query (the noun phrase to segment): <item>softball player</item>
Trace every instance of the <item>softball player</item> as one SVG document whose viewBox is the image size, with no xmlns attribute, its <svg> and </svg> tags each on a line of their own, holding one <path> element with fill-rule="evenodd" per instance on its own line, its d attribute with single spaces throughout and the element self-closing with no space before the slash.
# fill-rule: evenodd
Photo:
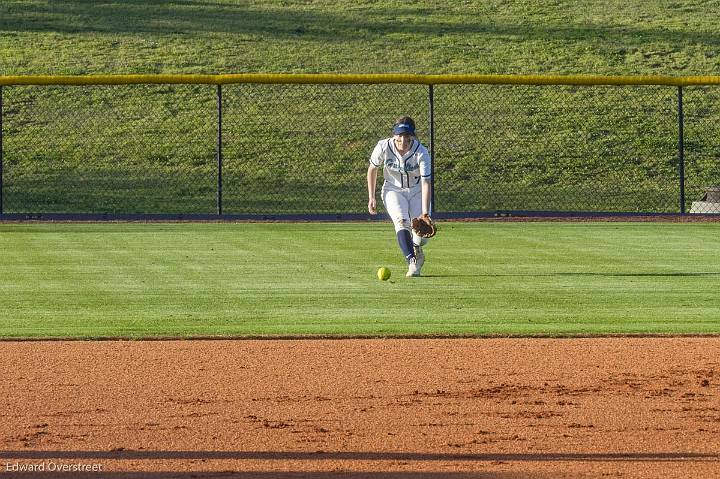
<svg viewBox="0 0 720 479">
<path fill-rule="evenodd" d="M 405 116 L 398 119 L 393 127 L 393 136 L 379 141 L 372 152 L 367 173 L 368 201 L 368 210 L 371 215 L 377 214 L 376 203 L 376 184 L 378 167 L 382 167 L 384 180 L 382 191 L 382 201 L 393 223 L 400 248 L 408 264 L 407 277 L 419 276 L 425 259 L 422 247 L 428 240 L 420 237 L 411 230 L 411 219 L 424 214 L 430 214 L 431 183 L 431 159 L 428 151 L 415 136 L 415 123 L 412 118 Z"/>
</svg>

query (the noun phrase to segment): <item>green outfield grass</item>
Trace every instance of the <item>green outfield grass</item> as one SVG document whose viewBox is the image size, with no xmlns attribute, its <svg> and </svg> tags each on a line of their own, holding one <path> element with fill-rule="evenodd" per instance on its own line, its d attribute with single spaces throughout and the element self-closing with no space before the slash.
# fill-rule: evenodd
<svg viewBox="0 0 720 479">
<path fill-rule="evenodd" d="M 612 223 L 443 223 L 438 237 L 426 248 L 427 260 L 423 278 L 408 279 L 389 223 L 293 224 L 0 224 L 0 337 L 121 337 L 223 335 L 561 335 L 615 333 L 720 333 L 720 266 L 718 262 L 720 224 Z M 388 266 L 393 274 L 389 282 L 379 282 L 374 273 L 379 266 Z"/>
</svg>

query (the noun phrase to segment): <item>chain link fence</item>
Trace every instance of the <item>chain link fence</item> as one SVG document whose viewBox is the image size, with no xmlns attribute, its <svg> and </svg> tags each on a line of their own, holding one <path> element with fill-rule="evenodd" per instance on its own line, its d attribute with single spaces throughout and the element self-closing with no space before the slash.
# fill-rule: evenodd
<svg viewBox="0 0 720 479">
<path fill-rule="evenodd" d="M 684 88 L 684 141 L 683 146 L 686 194 L 689 200 L 689 211 L 693 213 L 720 213 L 720 89 L 707 87 Z"/>
<path fill-rule="evenodd" d="M 437 160 L 438 206 L 450 210 L 480 211 L 621 212 L 679 212 L 678 186 L 677 113 L 676 91 L 666 87 L 598 87 L 460 85 L 437 89 Z"/>
<path fill-rule="evenodd" d="M 366 212 L 367 200 L 366 174 L 370 153 L 378 140 L 389 135 L 395 119 L 406 111 L 418 119 L 427 134 L 428 110 L 427 87 L 414 85 L 225 85 L 223 96 L 224 201 L 223 211 L 229 214 L 303 215 L 316 214 L 360 214 Z"/>
<path fill-rule="evenodd" d="M 503 214 L 614 213 L 720 213 L 720 173 L 720 92 L 717 87 L 512 85 L 320 84 L 241 84 L 222 85 L 3 86 L 2 91 L 1 210 L 2 215 L 138 215 L 283 217 L 365 217 L 367 200 L 365 175 L 371 150 L 379 139 L 388 137 L 395 118 L 408 114 L 416 119 L 419 140 L 434 150 L 435 215 L 463 216 Z"/>
</svg>

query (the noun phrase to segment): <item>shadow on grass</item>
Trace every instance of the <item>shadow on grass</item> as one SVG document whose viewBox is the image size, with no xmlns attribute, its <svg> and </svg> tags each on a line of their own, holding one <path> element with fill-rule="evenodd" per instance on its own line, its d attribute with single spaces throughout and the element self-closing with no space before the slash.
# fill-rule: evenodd
<svg viewBox="0 0 720 479">
<path fill-rule="evenodd" d="M 607 43 L 623 45 L 627 48 L 643 46 L 650 42 L 720 46 L 720 33 L 672 31 L 665 28 L 600 26 L 593 24 L 539 25 L 517 24 L 493 22 L 484 17 L 465 16 L 462 22 L 447 17 L 447 12 L 435 7 L 395 7 L 390 16 L 386 9 L 363 9 L 361 13 L 354 11 L 337 11 L 333 13 L 285 8 L 259 10 L 251 6 L 198 0 L 175 1 L 157 0 L 131 0 L 99 2 L 92 0 L 70 0 L 61 2 L 32 2 L 14 4 L 12 9 L 0 7 L 0 30 L 72 33 L 85 32 L 184 34 L 199 32 L 246 34 L 258 34 L 266 37 L 318 39 L 347 41 L 393 34 L 414 34 L 420 31 L 427 37 L 476 34 L 484 36 L 526 38 L 550 41 L 581 41 L 590 38 L 603 38 Z M 397 22 L 396 18 L 405 16 L 418 17 L 415 22 Z"/>
<path fill-rule="evenodd" d="M 188 174 L 181 168 L 162 170 L 146 158 L 139 158 L 139 162 L 144 170 L 121 166 L 80 169 L 73 167 L 58 171 L 49 165 L 46 173 L 29 174 L 18 167 L 6 169 L 5 176 L 7 184 L 4 191 L 4 213 L 35 214 L 106 214 L 111 215 L 134 214 L 213 214 L 217 212 L 217 175 L 209 166 L 203 174 Z M 291 183 L 280 185 L 265 177 L 253 182 L 239 178 L 230 171 L 224 175 L 222 211 L 226 214 L 248 214 L 261 215 L 364 214 L 367 196 L 360 184 L 332 183 L 333 177 L 325 183 L 317 183 L 313 178 L 297 179 Z"/>
<path fill-rule="evenodd" d="M 542 273 L 538 274 L 532 273 L 508 273 L 486 274 L 424 274 L 423 277 L 428 278 L 442 278 L 465 277 L 485 277 L 489 278 L 496 277 L 538 277 L 587 276 L 591 277 L 595 276 L 600 277 L 692 277 L 720 276 L 720 272 L 687 272 L 665 273 L 610 273 L 588 272 L 559 272 L 555 273 Z"/>
</svg>

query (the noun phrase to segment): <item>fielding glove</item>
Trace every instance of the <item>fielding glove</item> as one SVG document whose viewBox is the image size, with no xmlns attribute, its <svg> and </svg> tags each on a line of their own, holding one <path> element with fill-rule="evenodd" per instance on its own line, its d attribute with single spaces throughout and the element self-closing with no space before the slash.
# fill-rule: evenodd
<svg viewBox="0 0 720 479">
<path fill-rule="evenodd" d="M 430 238 L 435 236 L 437 229 L 432 219 L 429 215 L 425 214 L 412 219 L 411 226 L 413 231 L 419 236 L 425 238 Z"/>
</svg>

